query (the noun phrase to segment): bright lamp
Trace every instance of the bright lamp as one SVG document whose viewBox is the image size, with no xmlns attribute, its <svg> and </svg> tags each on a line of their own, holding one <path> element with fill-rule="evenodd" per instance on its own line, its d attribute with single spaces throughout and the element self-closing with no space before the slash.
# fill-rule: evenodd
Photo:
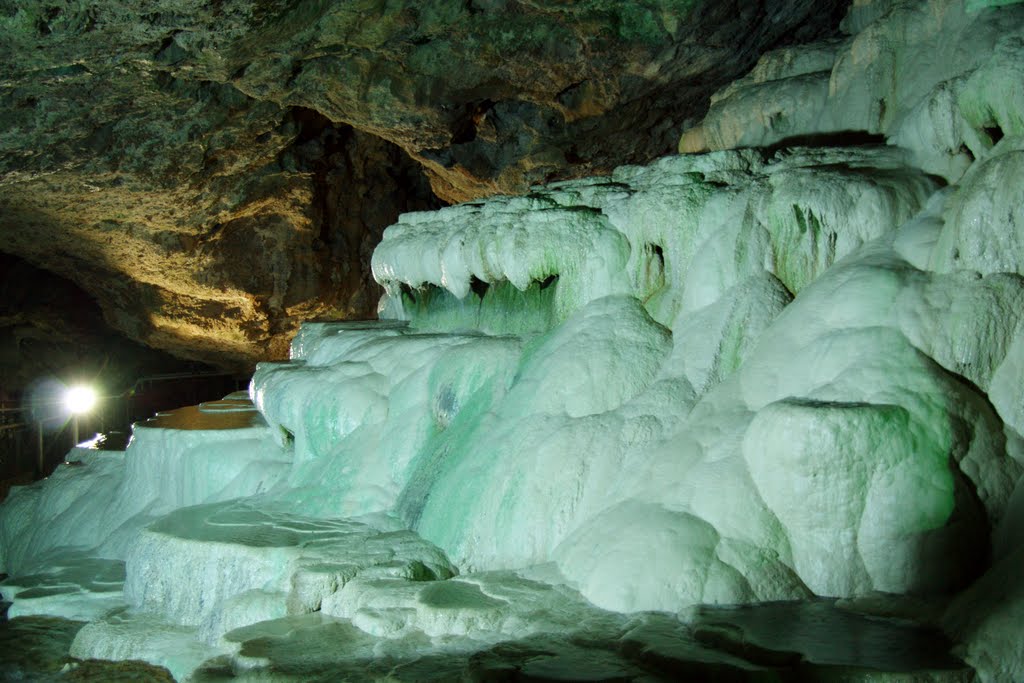
<svg viewBox="0 0 1024 683">
<path fill-rule="evenodd" d="M 89 386 L 78 385 L 68 388 L 64 395 L 64 403 L 66 408 L 73 414 L 80 414 L 89 412 L 95 405 L 97 401 L 96 391 Z"/>
</svg>

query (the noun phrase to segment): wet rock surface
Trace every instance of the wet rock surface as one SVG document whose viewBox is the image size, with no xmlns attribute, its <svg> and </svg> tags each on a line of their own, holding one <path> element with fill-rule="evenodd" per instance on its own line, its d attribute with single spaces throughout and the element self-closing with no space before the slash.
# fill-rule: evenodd
<svg viewBox="0 0 1024 683">
<path fill-rule="evenodd" d="M 70 644 L 84 623 L 52 617 L 23 617 L 10 620 L 0 615 L 0 681 L 91 681 L 115 683 L 143 682 L 150 683 L 170 683 L 174 680 L 165 669 L 137 661 L 116 662 L 93 660 L 77 660 L 67 655 Z M 6 613 L 7 603 L 0 603 L 0 612 Z"/>
<path fill-rule="evenodd" d="M 240 648 L 236 657 L 254 668 L 238 667 L 229 656 L 213 658 L 204 663 L 191 677 L 196 681 L 257 680 L 299 680 L 490 681 L 633 681 L 720 680 L 724 681 L 803 680 L 857 681 L 872 680 L 923 680 L 954 683 L 972 680 L 973 673 L 948 653 L 949 643 L 941 635 L 905 619 L 869 617 L 824 601 L 804 604 L 779 603 L 739 608 L 701 608 L 690 628 L 666 614 L 644 614 L 607 626 L 602 633 L 557 636 L 547 633 L 477 648 L 453 648 L 447 653 L 425 654 L 389 647 L 386 639 L 372 638 L 345 620 L 333 619 L 314 613 L 239 629 L 229 636 Z M 173 681 L 167 670 L 139 661 L 80 660 L 66 654 L 84 623 L 51 617 L 21 617 L 10 620 L 0 617 L 0 646 L 0 676 L 0 681 Z M 338 651 L 337 642 L 346 642 L 354 652 Z M 372 656 L 374 646 L 388 650 L 385 656 Z"/>
</svg>

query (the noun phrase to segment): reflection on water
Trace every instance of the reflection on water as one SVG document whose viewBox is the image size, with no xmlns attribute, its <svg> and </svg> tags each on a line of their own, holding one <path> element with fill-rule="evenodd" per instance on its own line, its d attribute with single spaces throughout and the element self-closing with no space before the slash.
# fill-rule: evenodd
<svg viewBox="0 0 1024 683">
<path fill-rule="evenodd" d="M 923 627 L 907 620 L 863 615 L 836 606 L 835 601 L 823 600 L 771 603 L 749 606 L 701 606 L 691 613 L 695 638 L 703 644 L 749 658 L 758 651 L 777 654 L 790 653 L 794 659 L 818 665 L 858 668 L 890 672 L 907 672 L 923 670 L 955 670 L 964 668 L 964 664 L 950 654 L 951 644 L 941 632 Z"/>
<path fill-rule="evenodd" d="M 136 424 L 137 427 L 187 430 L 212 430 L 235 429 L 266 426 L 265 422 L 244 392 L 236 392 L 223 399 L 156 413 L 154 417 Z M 78 444 L 77 448 L 82 449 L 111 451 L 125 451 L 131 436 L 130 432 L 110 431 L 105 433 L 98 433 L 91 439 Z"/>
<path fill-rule="evenodd" d="M 949 654 L 950 642 L 938 633 L 905 620 L 867 616 L 840 609 L 831 601 L 820 600 L 739 607 L 698 607 L 688 614 L 693 621 L 683 625 L 666 612 L 626 616 L 618 628 L 585 634 L 535 634 L 519 640 L 485 646 L 477 652 L 427 650 L 404 657 L 360 658 L 338 645 L 374 639 L 343 620 L 322 618 L 316 613 L 294 618 L 295 623 L 272 638 L 267 635 L 242 643 L 242 651 L 266 663 L 243 674 L 223 658 L 213 659 L 195 673 L 194 681 L 264 680 L 287 681 L 376 680 L 419 682 L 464 680 L 601 681 L 841 681 L 849 683 L 929 681 L 933 683 L 968 683 L 975 673 Z M 139 662 L 78 661 L 66 654 L 82 623 L 47 617 L 21 617 L 8 621 L 0 618 L 0 681 L 171 681 L 168 671 Z"/>
<path fill-rule="evenodd" d="M 235 429 L 266 426 L 265 421 L 248 398 L 229 397 L 219 401 L 213 401 L 159 413 L 152 418 L 137 424 L 136 427 L 188 430 L 214 430 Z"/>
</svg>

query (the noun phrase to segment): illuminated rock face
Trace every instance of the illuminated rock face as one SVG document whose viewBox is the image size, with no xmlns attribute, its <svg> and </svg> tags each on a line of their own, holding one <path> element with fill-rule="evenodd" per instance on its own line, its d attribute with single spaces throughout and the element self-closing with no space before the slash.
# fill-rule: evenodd
<svg viewBox="0 0 1024 683">
<path fill-rule="evenodd" d="M 698 606 L 885 594 L 926 600 L 983 680 L 1017 681 L 1022 673 L 1018 563 L 1024 538 L 1024 447 L 1020 393 L 1024 323 L 1024 262 L 1018 237 L 1020 136 L 1009 125 L 1001 142 L 982 149 L 950 186 L 927 170 L 919 149 L 877 146 L 726 150 L 618 168 L 611 175 L 535 187 L 528 196 L 501 197 L 400 217 L 373 254 L 373 274 L 385 291 L 376 323 L 308 323 L 292 341 L 290 361 L 260 364 L 250 385 L 251 406 L 241 396 L 140 425 L 124 457 L 78 450 L 50 481 L 14 491 L 0 512 L 0 562 L 14 614 L 47 613 L 89 619 L 71 649 L 80 657 L 139 658 L 200 678 L 228 662 L 239 675 L 339 673 L 368 660 L 467 657 L 499 643 L 541 641 L 563 661 L 551 670 L 569 677 L 582 657 L 563 640 L 613 642 L 616 655 L 586 663 L 621 679 L 665 672 L 643 653 L 684 652 L 702 662 L 725 660 L 694 648 Z M 961 45 L 998 56 L 1024 24 L 1017 7 L 966 14 L 955 3 L 925 5 L 946 10 L 945 38 L 958 39 L 975 20 L 1003 26 L 999 40 Z M 907 17 L 905 2 L 873 19 L 866 2 L 849 19 L 882 34 Z M 730 650 L 728 666 L 760 670 L 770 666 L 743 648 Z M 965 125 L 988 126 L 968 115 L 977 100 L 957 100 Z M 808 49 L 808 62 L 821 65 L 832 44 Z M 984 107 L 1008 111 L 990 91 Z"/>
<path fill-rule="evenodd" d="M 9 153 L 1 200 L 3 248 L 39 266 L 63 274 L 96 298 L 109 324 L 131 338 L 178 355 L 244 371 L 260 359 L 285 357 L 289 340 L 302 320 L 320 317 L 369 317 L 380 293 L 369 272 L 368 257 L 381 232 L 401 211 L 439 206 L 420 170 L 395 146 L 305 110 L 284 111 L 274 105 L 258 104 L 222 85 L 191 86 L 172 81 L 148 100 L 153 109 L 135 110 L 131 91 L 107 95 L 125 103 L 96 157 L 82 153 L 56 168 L 48 167 L 43 152 L 27 161 Z M 190 129 L 198 142 L 164 142 Z M 76 109 L 53 104 L 69 115 Z M 65 132 L 50 132 L 66 142 Z"/>
</svg>

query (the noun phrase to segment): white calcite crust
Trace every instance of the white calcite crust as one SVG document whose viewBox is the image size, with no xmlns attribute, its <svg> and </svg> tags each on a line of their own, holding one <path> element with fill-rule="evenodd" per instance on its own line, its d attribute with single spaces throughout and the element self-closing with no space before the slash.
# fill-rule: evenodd
<svg viewBox="0 0 1024 683">
<path fill-rule="evenodd" d="M 444 554 L 409 531 L 382 531 L 354 520 L 324 520 L 280 512 L 251 500 L 186 507 L 165 516 L 141 533 L 128 555 L 125 600 L 139 611 L 164 615 L 178 625 L 198 628 L 201 639 L 215 645 L 223 634 L 238 626 L 319 609 L 321 600 L 369 568 L 376 574 L 403 576 L 422 580 L 447 578 L 455 573 Z M 193 590 L 181 590 L 182 585 L 192 586 Z"/>
<path fill-rule="evenodd" d="M 464 302 L 475 301 L 472 279 L 493 285 L 506 282 L 520 291 L 555 275 L 559 276 L 550 303 L 550 327 L 594 299 L 625 294 L 638 298 L 656 321 L 673 329 L 682 315 L 714 303 L 724 292 L 748 278 L 769 270 L 794 294 L 834 262 L 866 242 L 887 233 L 913 216 L 936 187 L 934 180 L 906 165 L 906 155 L 895 149 L 809 150 L 771 157 L 752 150 L 666 158 L 646 167 L 622 167 L 609 178 L 564 182 L 526 197 L 495 198 L 484 204 L 462 205 L 431 213 L 408 214 L 388 230 L 374 254 L 374 272 L 388 292 L 381 302 L 381 317 L 414 319 L 402 287 L 413 293 L 434 287 Z M 452 330 L 479 325 L 486 332 L 514 332 L 485 314 L 454 316 L 447 310 L 415 320 L 416 325 Z M 520 243 L 494 242 L 508 224 L 524 235 Z M 457 244 L 459 250 L 431 251 L 428 246 L 441 235 Z M 465 267 L 466 254 L 486 255 L 487 265 Z"/>
<path fill-rule="evenodd" d="M 83 659 L 132 660 L 141 660 L 167 668 L 176 680 L 185 680 L 203 662 L 220 654 L 219 650 L 196 639 L 196 629 L 179 626 L 162 620 L 155 615 L 143 613 L 126 613 L 122 611 L 86 625 L 78 632 L 70 650 L 71 656 Z"/>
<path fill-rule="evenodd" d="M 683 135 L 679 151 L 692 152 L 814 141 L 836 144 L 874 135 L 911 152 L 913 165 L 952 181 L 959 179 L 975 159 L 983 157 L 995 142 L 990 134 L 995 125 L 1004 133 L 1020 134 L 1022 92 L 1020 82 L 1023 9 L 1015 6 L 993 11 L 947 0 L 875 0 L 854 4 L 845 24 L 851 35 L 842 40 L 814 46 L 793 46 L 766 53 L 751 73 L 713 95 L 710 111 L 701 124 Z"/>
</svg>

